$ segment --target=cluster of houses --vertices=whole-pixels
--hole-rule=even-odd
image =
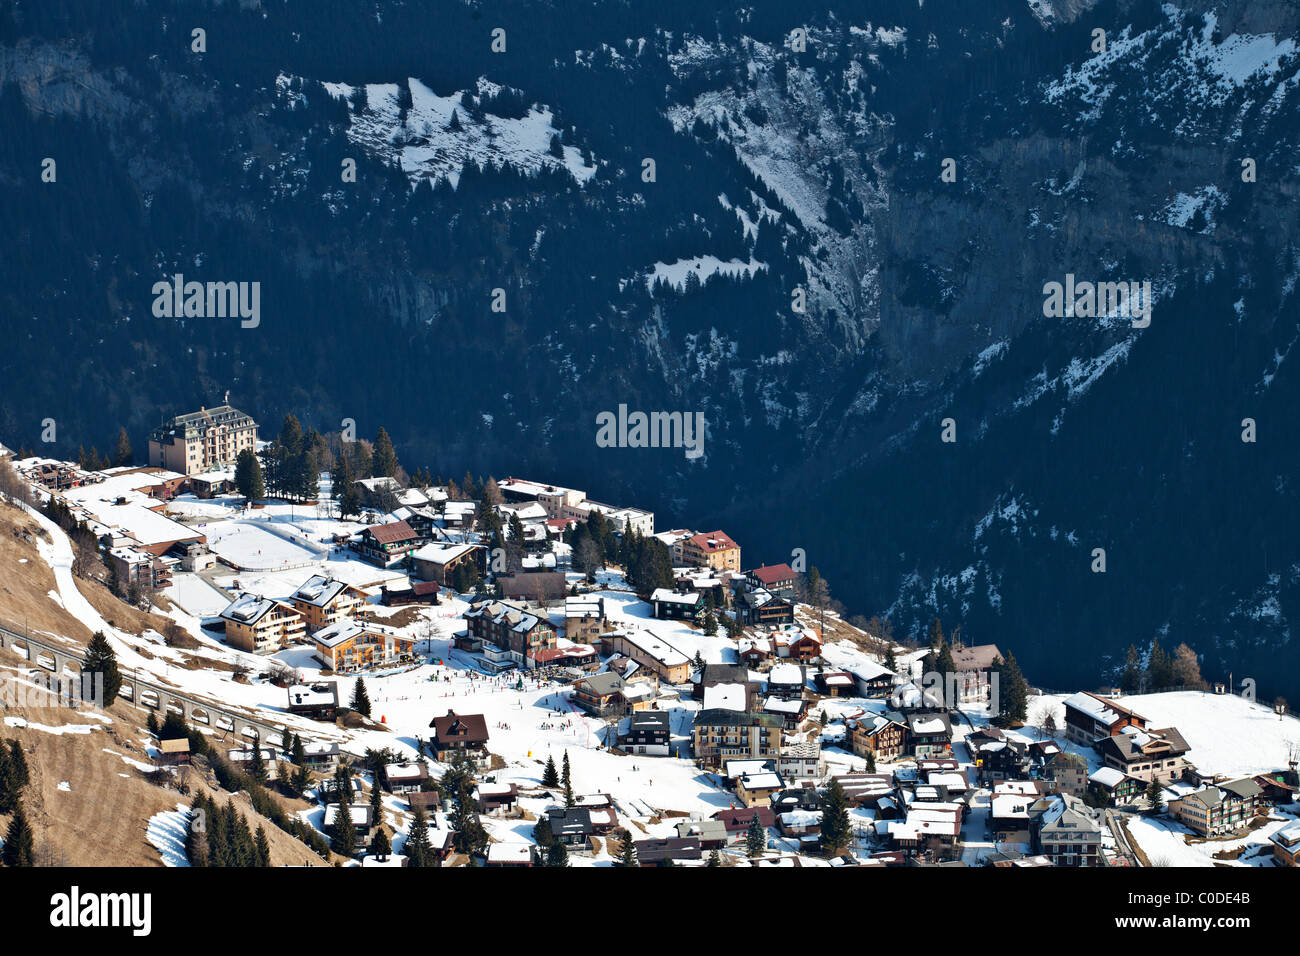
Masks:
[[[357,587],[319,574],[310,576],[286,601],[247,593],[235,598],[219,615],[227,643],[246,652],[265,655],[276,653],[294,644],[309,641],[313,644],[316,657],[325,669],[340,673],[351,673],[376,666],[397,664],[415,659],[415,638],[374,622],[366,612],[367,595]]]

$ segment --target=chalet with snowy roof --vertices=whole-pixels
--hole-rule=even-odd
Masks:
[[[807,715],[807,702],[798,698],[791,699],[775,696],[767,696],[762,703],[762,713],[781,718],[784,731],[794,733]]]
[[[367,804],[362,803],[352,805],[347,808],[355,829],[358,845],[363,847],[368,846],[376,831],[376,826],[371,807]],[[334,802],[326,806],[324,817],[324,827],[328,833],[340,818],[342,807],[341,803]]]
[[[1031,808],[1045,794],[1046,784],[1041,781],[1005,781],[995,784],[990,800],[990,807],[987,828],[991,839],[1001,842],[1030,844]]]
[[[891,774],[885,773],[850,773],[835,775],[831,779],[839,784],[845,795],[847,804],[852,807],[864,807],[878,810],[878,818],[886,811],[895,809],[894,802],[895,790]],[[889,800],[889,807],[881,807],[881,800]]]
[[[619,724],[616,738],[619,749],[631,754],[654,756],[666,756],[670,755],[671,739],[671,727],[670,714],[664,711],[654,710],[644,710],[625,717]]]
[[[469,635],[496,649],[496,654],[485,648],[485,656],[489,661],[525,666],[536,666],[528,662],[540,649],[557,647],[557,634],[548,619],[519,606],[497,601],[485,601],[471,605],[464,615]]]
[[[619,675],[611,673],[598,673],[586,676],[573,682],[571,699],[572,703],[593,716],[614,716],[627,713],[630,708],[629,699],[625,694],[629,686]]]
[[[723,761],[733,758],[762,759],[775,759],[780,755],[782,748],[782,719],[776,716],[756,713],[740,713],[723,709],[699,711],[695,717],[692,733],[695,758],[705,767],[718,768]]]
[[[890,845],[895,849],[910,853],[935,844],[943,848],[950,848],[957,842],[961,829],[961,809],[944,804],[913,805],[908,809],[904,818],[900,820],[876,821],[877,833],[889,841]]]
[[[267,655],[276,653],[305,636],[307,624],[292,606],[283,602],[250,594],[243,594],[230,603],[219,615],[224,625],[226,643],[246,652]]]
[[[853,754],[864,757],[871,752],[877,761],[891,762],[895,760],[905,752],[906,740],[906,721],[902,714],[895,711],[886,711],[882,713],[866,713],[850,718],[846,722]]]
[[[695,620],[704,612],[705,604],[702,595],[695,591],[683,592],[666,588],[657,588],[650,594],[650,601],[655,619],[668,620]]]
[[[576,643],[593,644],[598,642],[602,634],[609,630],[609,620],[606,613],[605,599],[599,596],[579,595],[566,597],[564,610],[565,624],[565,639]]]
[[[1275,865],[1289,867],[1295,867],[1300,866],[1300,820],[1295,820],[1276,831],[1270,836],[1270,840]]]
[[[331,742],[312,742],[303,744],[304,765],[308,770],[324,773],[333,773],[337,768],[341,752],[338,744]]]
[[[779,773],[769,770],[740,774],[736,779],[735,795],[742,804],[749,807],[770,805],[772,797],[784,789],[784,783]]]
[[[488,757],[487,745],[489,734],[483,714],[470,714],[460,715],[449,709],[447,714],[433,719],[429,725],[434,731],[429,743],[436,760],[443,763],[449,762],[459,753],[476,760],[482,760]]]
[[[428,771],[423,762],[417,761],[387,764],[384,771],[388,781],[390,792],[396,794],[408,794],[422,791],[430,780]]]
[[[946,712],[919,712],[906,715],[907,733],[907,746],[910,753],[917,758],[930,756],[951,754],[952,731],[950,719]]]
[[[894,672],[873,661],[862,661],[853,664],[845,670],[855,678],[855,691],[858,696],[873,698],[883,698],[888,697],[896,681],[896,676]]]
[[[489,844],[485,861],[485,865],[489,867],[524,868],[533,866],[535,849],[532,844],[520,842],[507,842],[503,841]]]
[[[749,591],[739,592],[736,604],[742,623],[750,626],[767,627],[778,627],[794,624],[794,604],[792,600],[778,595],[773,595],[764,589],[754,589]]]
[[[665,682],[671,684],[685,684],[689,679],[692,668],[691,661],[686,654],[669,644],[653,632],[636,628],[629,628],[602,636],[602,647],[608,653],[625,655],[657,675]]]
[[[744,685],[749,682],[749,674],[748,667],[743,664],[717,663],[706,663],[703,669],[696,674],[693,684],[692,697],[696,700],[704,700],[704,690],[710,687],[721,684],[737,684]]]
[[[979,782],[987,784],[1005,780],[1023,779],[1028,775],[1030,764],[1027,745],[1023,742],[1005,737],[972,741],[968,735],[967,746],[977,768]]]
[[[670,861],[674,863],[695,862],[703,859],[702,843],[697,837],[678,837],[674,838],[640,840],[634,843],[638,863],[642,868],[664,866]]]
[[[755,709],[759,685],[754,681],[744,683],[715,683],[704,689],[702,704],[705,710],[717,708],[745,712]]]
[[[1103,738],[1096,746],[1106,765],[1144,781],[1159,780],[1166,783],[1179,779],[1188,765],[1185,756],[1190,747],[1175,727],[1153,730],[1143,730],[1130,726],[1119,733]]]
[[[463,565],[471,567],[480,575],[486,573],[487,559],[487,549],[479,545],[462,543],[458,544],[429,543],[411,551],[412,576],[422,581],[433,582],[443,587],[453,587],[456,570]]]
[[[576,807],[554,807],[547,810],[547,820],[553,836],[557,842],[571,848],[580,847],[586,849],[590,844],[590,839],[595,833],[589,812],[586,808]]]
[[[775,596],[790,599],[795,598],[796,573],[788,564],[783,563],[773,566],[761,566],[746,573],[746,579],[756,588],[763,588]]]
[[[321,575],[313,575],[290,597],[290,602],[306,623],[309,633],[356,616],[366,603],[366,594],[359,589],[344,582]]]
[[[856,682],[853,675],[846,671],[819,671],[814,678],[818,690],[824,697],[836,697],[853,696],[856,691]]]
[[[822,642],[820,637],[814,630],[793,626],[787,626],[774,631],[771,636],[775,657],[801,663],[810,663],[820,659],[822,651]]]
[[[360,532],[350,540],[351,548],[363,558],[382,567],[385,567],[408,556],[420,547],[420,538],[404,520],[389,523],[371,526]]]
[[[337,682],[328,681],[305,685],[292,685],[287,689],[289,713],[320,720],[332,721],[337,717],[338,701]]]
[[[1203,837],[1213,836],[1235,832],[1246,825],[1258,815],[1267,813],[1267,805],[1258,784],[1250,776],[1239,779],[1215,784],[1169,802],[1169,811],[1174,818]]]
[[[783,700],[800,700],[804,697],[806,678],[804,670],[800,665],[789,663],[778,663],[771,668],[767,675],[767,687],[769,695]]]
[[[1033,849],[1048,858],[1054,866],[1089,867],[1102,865],[1101,854],[1101,826],[1094,814],[1076,797],[1066,794],[1054,794],[1036,802],[1031,811],[1031,824],[1030,829]]]
[[[719,531],[697,534],[685,539],[681,543],[681,553],[683,562],[690,565],[711,568],[718,571],[727,570],[739,573],[741,568],[741,547],[723,531]]]
[[[771,641],[763,636],[755,638],[741,638],[738,643],[738,656],[741,662],[750,668],[758,669],[773,657],[773,650]]]
[[[1102,767],[1088,777],[1088,786],[1095,796],[1104,796],[1115,805],[1120,806],[1136,802],[1143,796],[1148,782],[1139,780],[1111,767]]]
[[[1121,732],[1127,728],[1146,729],[1147,719],[1111,700],[1089,692],[1079,692],[1064,700],[1065,716],[1065,731],[1067,738],[1078,743],[1093,746],[1101,739]]]
[[[355,620],[343,619],[316,632],[312,637],[315,650],[314,656],[328,669],[340,673],[350,673],[377,666],[390,665],[414,660],[415,638],[394,630]]]

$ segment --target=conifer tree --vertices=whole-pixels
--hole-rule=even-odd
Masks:
[[[1012,653],[1008,652],[1005,659],[995,659],[994,670],[999,674],[999,715],[995,722],[1001,726],[1018,726],[1023,724],[1027,717],[1028,685]]]
[[[822,820],[820,840],[823,853],[828,856],[833,856],[848,846],[851,835],[850,824],[845,793],[837,780],[833,780],[827,790],[822,806]]]
[[[125,427],[122,427],[117,438],[113,464],[116,467],[123,467],[130,466],[133,462],[133,456],[131,444]]]
[[[371,465],[371,478],[395,477],[398,472],[399,465],[393,444],[385,428],[381,426],[376,437]]]
[[[546,867],[569,867],[569,863],[567,850],[563,844],[557,841],[553,843],[547,848],[546,857]]]
[[[391,843],[384,829],[380,827],[377,832],[370,845],[369,850],[369,854],[381,860],[386,860],[391,853]]]
[[[617,865],[621,867],[635,867],[639,866],[635,845],[630,832],[624,830],[622,834],[620,857]]]
[[[408,867],[426,868],[433,865],[433,855],[431,842],[428,833],[428,821],[426,813],[421,806],[414,809],[408,837],[403,847],[403,853],[408,859]]]
[[[367,717],[371,716],[371,704],[363,678],[359,676],[356,680],[350,704],[350,708],[355,712]]]
[[[708,867],[720,867],[721,865],[720,855],[716,847],[711,852],[707,864]]]
[[[1130,644],[1126,654],[1125,662],[1120,677],[1120,688],[1124,694],[1136,694],[1141,688],[1143,673],[1138,652],[1134,644]]]
[[[0,862],[6,867],[34,867],[33,834],[20,801],[15,807],[6,835],[3,848],[0,852]]]
[[[541,780],[542,786],[550,788],[558,787],[560,783],[557,769],[552,755],[548,754]]]
[[[712,608],[705,608],[704,614],[701,619],[701,628],[703,633],[707,635],[712,636],[716,634],[718,629],[717,619]]]
[[[357,837],[351,811],[352,798],[351,775],[346,765],[341,765],[335,775],[336,793],[338,804],[335,820],[331,830],[331,842],[334,852],[349,858],[355,853],[357,846]]]
[[[263,827],[259,825],[256,832],[255,839],[255,854],[256,866],[260,868],[265,868],[270,867],[270,851],[268,839]]]
[[[251,756],[246,766],[246,773],[260,784],[267,782],[268,773],[259,738],[254,738],[251,749]]]
[[[1163,789],[1157,778],[1153,778],[1149,784],[1146,793],[1146,797],[1150,808],[1153,813],[1159,813],[1163,806]]]
[[[30,782],[30,774],[24,751],[21,744],[16,738],[9,742],[9,773],[15,787],[20,788],[27,786]]]
[[[746,832],[746,848],[748,856],[752,858],[761,856],[767,847],[767,832],[760,822],[758,814],[756,812]]]
[[[282,757],[290,757],[292,752],[294,736],[287,725],[283,728],[280,748]]]
[[[105,634],[101,631],[96,631],[90,640],[82,662],[81,673],[87,675],[102,674],[104,707],[110,706],[116,699],[121,687],[122,681],[115,654]]]
[[[565,807],[574,807],[574,796],[572,786],[569,757],[566,749],[563,756],[561,780],[564,792]]]
[[[265,497],[266,493],[261,464],[256,454],[253,450],[246,448],[239,452],[237,457],[234,481],[237,489],[242,497],[247,501],[257,500]]]
[[[294,733],[291,748],[291,756],[292,762],[296,767],[303,768],[306,766],[306,758],[305,749],[301,737],[298,733]]]

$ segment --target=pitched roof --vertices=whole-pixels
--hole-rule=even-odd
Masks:
[[[485,719],[482,714],[458,715],[450,709],[446,715],[434,718],[429,726],[435,729],[435,739],[439,741],[463,740],[464,741],[485,743],[489,737]]]
[[[371,526],[366,529],[377,543],[384,544],[390,544],[411,539],[416,537],[415,533],[405,521],[398,521],[389,523]]]
[[[795,577],[795,572],[788,564],[784,563],[773,566],[762,566],[749,572],[757,579],[768,586],[781,582],[791,580]]]
[[[738,544],[723,531],[719,530],[713,532],[697,534],[689,539],[691,543],[706,553],[739,548]]]

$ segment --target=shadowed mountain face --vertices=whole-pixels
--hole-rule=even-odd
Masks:
[[[776,2],[716,14],[689,3],[422,4],[331,0],[217,4],[124,0],[85,6],[58,0],[0,11],[0,203],[3,441],[36,446],[44,418],[58,423],[58,454],[107,443],[124,423],[139,449],[160,417],[217,401],[222,393],[272,427],[289,410],[324,432],[352,417],[364,435],[386,425],[408,467],[542,476],[659,511],[661,526],[725,526],[755,565],[803,549],[852,611],[889,613],[898,632],[918,632],[936,612],[967,639],[1013,649],[1032,680],[1051,687],[1100,681],[1129,644],[1189,642],[1208,676],[1254,676],[1268,693],[1300,685],[1300,655],[1290,642],[1300,586],[1296,533],[1297,162],[1298,13],[1291,3],[888,2],[806,5],[798,19]],[[704,413],[705,451],[599,447],[595,416],[618,409]],[[157,315],[155,282],[259,282],[257,326],[207,314]],[[1149,324],[1121,297],[1092,309],[1083,289],[1099,282],[1150,289]],[[1048,282],[1079,293],[1067,310],[1044,309]]]

